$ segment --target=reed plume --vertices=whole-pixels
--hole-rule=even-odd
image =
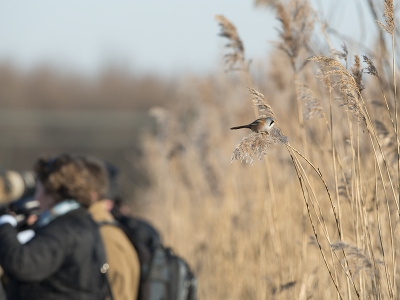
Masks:
[[[261,132],[257,133],[253,132],[249,134],[249,136],[245,137],[236,145],[231,158],[231,162],[238,160],[242,162],[253,164],[255,158],[261,161],[267,155],[268,149],[271,145],[276,144],[283,144],[283,145],[288,143],[287,137],[282,134],[281,129],[274,127],[267,132]],[[267,103],[263,94],[254,89],[249,88],[250,93],[252,96],[252,101],[254,106],[258,108],[260,112],[265,113],[259,117],[269,117],[267,116],[275,117],[272,107]]]
[[[257,107],[257,108],[259,112],[264,114],[267,116],[275,117],[272,107],[267,103],[263,94],[252,88],[249,88],[250,93],[252,97],[252,101],[254,106]]]
[[[359,122],[366,123],[366,117],[364,113],[358,100],[359,96],[361,92],[360,88],[363,88],[361,81],[361,71],[356,71],[360,68],[358,59],[353,67],[355,74],[350,74],[344,66],[340,62],[335,59],[324,56],[315,56],[308,59],[319,63],[321,67],[320,72],[323,78],[327,76],[331,77],[332,83],[332,87],[338,87],[343,102],[341,106],[346,106],[348,110],[354,115]]]
[[[296,81],[296,86],[298,90],[298,95],[303,105],[303,116],[306,121],[315,117],[320,118],[322,118],[324,114],[320,103],[313,92],[307,84],[299,81]]]
[[[355,246],[348,243],[342,242],[337,242],[332,244],[331,243],[331,248],[335,251],[344,250],[350,262],[352,263],[354,276],[358,276],[360,271],[364,271],[371,276],[371,280],[376,277],[379,281],[380,275],[379,269],[374,266],[377,264],[377,266],[382,265],[382,261],[375,261],[375,264],[371,258],[363,250],[358,248]]]
[[[336,56],[341,59],[344,59],[347,63],[348,53],[348,48],[346,43],[345,42],[342,44],[342,48],[343,52],[338,50],[332,50],[332,54]]]
[[[302,48],[309,49],[309,43],[314,27],[315,17],[314,12],[307,0],[292,0],[285,4],[280,2],[276,4],[276,15],[281,24],[281,28],[278,30],[280,41],[275,43],[279,49],[283,50],[288,56],[291,62],[293,70],[296,72],[304,65],[301,61],[301,67],[297,66],[296,60],[298,57]]]
[[[244,66],[237,66],[241,63],[245,63],[245,59],[244,48],[242,41],[240,38],[236,28],[229,20],[222,15],[216,15],[215,18],[218,22],[221,30],[219,35],[226,38],[230,41],[226,46],[227,48],[232,50],[232,52],[225,54],[225,62],[227,66],[228,71],[239,69]]]
[[[393,0],[385,0],[384,3],[384,10],[385,24],[384,24],[378,20],[376,20],[376,21],[385,31],[391,35],[395,34],[394,33],[395,28],[394,15],[394,7]]]
[[[263,132],[257,133],[253,132],[249,134],[249,136],[243,138],[235,147],[235,149],[231,157],[231,162],[238,160],[242,162],[253,164],[255,158],[262,161],[267,154],[269,147],[274,144],[280,144],[282,145],[287,144],[288,141],[286,136],[284,136],[279,128],[273,128],[268,132]]]
[[[357,55],[355,55],[354,62],[353,66],[351,67],[351,71],[359,92],[360,94],[365,88],[365,87],[362,83],[362,79],[363,69],[361,69],[360,60],[359,56]]]
[[[234,76],[186,79],[188,95],[168,113],[167,122],[163,121],[164,115],[155,111],[161,127],[157,132],[158,138],[148,139],[144,154],[155,183],[145,199],[155,207],[149,214],[165,232],[166,239],[188,258],[199,276],[201,297],[208,299],[375,299],[398,299],[397,276],[399,272],[397,251],[400,241],[395,234],[397,218],[393,213],[395,194],[391,178],[393,173],[392,160],[396,141],[379,94],[378,83],[387,91],[388,87],[384,77],[388,67],[382,64],[383,55],[350,58],[346,43],[338,52],[310,46],[314,37],[312,21],[316,14],[310,6],[306,12],[308,1],[293,0],[274,4],[280,23],[278,47],[281,51],[273,51],[269,60],[285,62],[271,73],[272,64],[268,65],[266,78],[256,82],[261,88],[253,89],[253,79],[245,59],[244,47],[235,26],[223,16],[216,17],[221,28],[220,35],[228,40],[227,70],[246,70],[250,95]],[[227,125],[249,117],[243,99],[251,98],[254,111],[262,116],[284,115],[285,119],[267,132],[245,134],[238,142],[233,134],[227,134]],[[319,65],[319,78],[328,87],[328,91],[309,74],[314,73],[313,64],[304,65],[304,59],[311,56]],[[310,154],[300,152],[291,146],[302,143],[310,148]],[[325,118],[326,127],[321,125],[325,120],[315,120],[301,127],[302,118],[309,119],[321,116]],[[349,113],[343,115],[343,109],[332,104],[336,95]],[[287,148],[290,158],[282,151],[275,151],[281,144]],[[231,153],[230,162],[237,161],[254,165],[228,163],[227,153]],[[365,73],[380,79],[364,81]],[[307,243],[310,233],[317,248]],[[267,167],[253,162],[264,159]],[[367,135],[362,132],[364,121],[367,125]],[[267,101],[260,91],[269,91]],[[290,132],[290,143],[282,132]],[[353,126],[353,114],[360,123]],[[279,86],[270,83],[281,79]],[[297,111],[293,102],[296,98],[298,105]],[[325,114],[329,104],[328,122]],[[336,199],[330,192],[336,189]],[[361,59],[367,65],[363,70]],[[293,68],[288,67],[288,57]],[[323,55],[314,56],[317,51]]]
[[[363,55],[363,61],[367,64],[367,68],[365,69],[367,74],[374,76],[378,78],[379,78],[379,74],[372,60],[371,60],[365,55]]]

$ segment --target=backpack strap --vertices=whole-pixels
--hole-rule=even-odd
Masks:
[[[97,244],[95,248],[95,254],[98,260],[102,265],[101,265],[99,270],[102,275],[103,283],[103,287],[105,295],[108,296],[110,300],[116,300],[114,299],[110,284],[107,274],[109,267],[109,266],[106,259],[106,255],[103,241],[99,229],[97,232]],[[101,224],[97,223],[98,225],[98,230],[99,228],[100,229]]]
[[[120,223],[117,221],[116,220],[108,221],[104,220],[106,221],[100,221],[96,222],[98,225],[100,227],[104,225],[110,225],[115,226],[121,228]]]

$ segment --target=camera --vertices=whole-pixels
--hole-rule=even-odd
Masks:
[[[39,203],[33,196],[35,192],[36,180],[33,172],[28,171],[22,172],[11,171],[7,170],[7,171],[2,170],[0,173],[0,202],[5,203],[0,206],[0,215],[9,214],[13,214],[18,222],[17,228],[23,228],[26,224],[26,218],[31,215],[39,215]]]
[[[7,170],[0,170],[0,202],[9,202],[17,200],[26,197],[34,195],[36,184],[36,179],[34,173],[30,171],[19,172]]]
[[[12,213],[15,217],[17,221],[17,227],[20,228],[24,226],[27,217],[31,215],[38,215],[40,210],[40,206],[39,201],[36,200],[31,196],[25,197],[4,205],[0,206],[0,215],[8,214]]]

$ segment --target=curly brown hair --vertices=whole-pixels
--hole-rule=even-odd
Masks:
[[[82,205],[86,207],[90,206],[93,201],[92,192],[98,192],[98,186],[96,178],[94,178],[91,172],[88,168],[82,156],[78,156],[69,154],[61,154],[57,156],[48,158],[43,157],[38,159],[34,167],[38,179],[43,185],[47,194],[53,197],[56,203],[60,202],[67,199],[73,199]],[[107,186],[104,187],[106,190]]]

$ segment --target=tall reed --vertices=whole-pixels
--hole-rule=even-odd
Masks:
[[[239,72],[219,72],[208,77],[190,77],[181,83],[182,97],[175,107],[158,113],[159,128],[156,135],[148,135],[143,141],[143,153],[151,178],[152,188],[143,192],[143,198],[148,205],[143,214],[151,218],[162,231],[167,244],[188,259],[199,277],[200,299],[397,299],[399,295],[398,277],[399,217],[399,176],[395,60],[392,60],[392,84],[386,81],[385,55],[372,59],[355,55],[353,65],[346,44],[341,51],[319,50],[332,48],[326,32],[320,36],[312,29],[319,18],[306,0],[293,0],[288,3],[268,0],[268,7],[275,7],[281,26],[277,49],[272,52],[264,82],[254,84],[251,67],[245,55],[245,47],[232,22],[222,15],[216,17],[221,27],[220,35],[228,39],[227,69]],[[274,115],[278,123],[269,133],[254,133],[228,130],[232,126],[249,123],[260,114]],[[385,1],[385,26],[395,19],[389,1]],[[366,72],[379,80],[367,80]],[[267,159],[264,164],[257,161]]]

